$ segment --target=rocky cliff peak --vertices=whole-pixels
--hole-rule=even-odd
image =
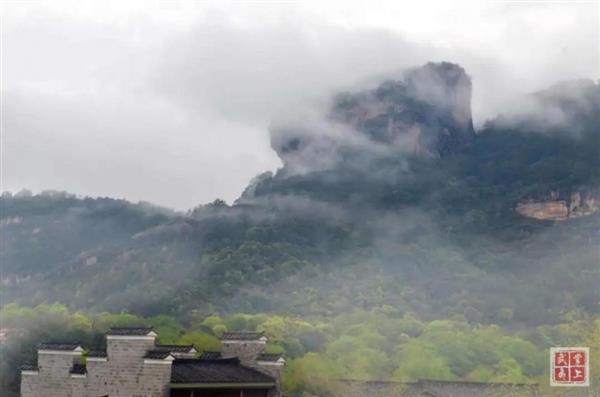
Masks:
[[[394,151],[430,157],[437,157],[459,152],[470,145],[475,135],[471,115],[471,80],[461,66],[446,62],[428,64],[407,71],[402,80],[391,80],[381,83],[377,88],[356,93],[343,93],[335,96],[329,115],[330,125],[345,126],[332,134],[313,131],[310,127],[294,125],[281,126],[273,130],[271,144],[286,165],[305,158],[302,153],[317,153],[319,158],[343,151],[345,156],[350,152],[362,149],[357,142],[363,141],[381,145]]]
[[[472,121],[471,107],[472,85],[471,80],[463,68],[458,65],[446,62],[440,63],[429,63],[408,73],[406,79],[412,95],[425,103],[432,104],[442,117],[446,117],[445,121],[450,129],[451,143],[452,147],[445,148],[450,151],[459,150],[471,144],[475,134]],[[443,149],[438,146],[438,150]]]

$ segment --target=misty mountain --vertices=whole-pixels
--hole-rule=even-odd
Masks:
[[[430,63],[364,92],[338,94],[324,114],[279,121],[272,126],[271,143],[283,163],[282,169],[257,176],[232,206],[218,200],[183,214],[143,204],[133,204],[121,200],[78,198],[66,194],[2,195],[2,260],[3,266],[2,293],[5,301],[26,304],[60,301],[74,307],[116,311],[127,310],[142,314],[224,311],[269,312],[330,315],[355,307],[388,307],[399,313],[416,312],[425,317],[456,316],[472,321],[514,325],[555,323],[572,310],[600,314],[598,246],[600,242],[600,215],[596,210],[600,195],[600,86],[590,81],[563,83],[525,99],[521,114],[500,115],[475,132],[470,110],[471,80],[461,67],[448,63]],[[561,221],[516,211],[525,203],[541,206],[555,202],[563,202],[568,214]]]

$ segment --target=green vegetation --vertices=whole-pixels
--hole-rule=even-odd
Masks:
[[[462,319],[423,321],[412,314],[399,315],[386,307],[370,310],[357,310],[331,318],[314,317],[310,318],[261,314],[235,314],[222,317],[214,313],[207,316],[195,315],[185,323],[164,315],[145,318],[127,313],[115,314],[106,313],[92,314],[71,311],[59,304],[24,307],[9,303],[0,312],[0,320],[4,327],[23,332],[16,343],[9,343],[2,348],[2,396],[15,390],[18,379],[16,363],[31,362],[35,357],[35,345],[41,341],[80,341],[87,348],[103,346],[103,334],[111,326],[125,326],[150,325],[155,327],[160,343],[193,344],[200,351],[218,351],[218,334],[227,330],[264,330],[270,339],[267,349],[271,352],[284,352],[288,360],[285,376],[285,389],[292,397],[308,393],[314,395],[327,395],[335,386],[334,379],[390,379],[408,381],[420,378],[506,382],[532,382],[545,375],[547,356],[546,348],[550,346],[583,343],[592,347],[592,357],[600,356],[600,320],[583,319],[550,326],[544,326],[521,332],[510,332],[497,326],[468,323]]]
[[[372,151],[361,146],[348,148],[327,169],[293,174],[284,169],[261,175],[232,206],[219,199],[183,214],[144,204],[104,198],[79,198],[60,192],[5,194],[0,198],[3,278],[0,291],[3,301],[29,305],[58,302],[94,312],[129,312],[147,316],[167,314],[184,320],[191,312],[274,312],[301,315],[338,315],[358,307],[369,310],[388,304],[400,313],[414,312],[428,320],[463,315],[468,321],[511,326],[535,326],[560,322],[563,312],[581,309],[592,315],[600,315],[600,278],[596,247],[599,242],[600,214],[559,224],[523,218],[514,211],[517,203],[530,199],[544,200],[553,195],[568,202],[573,192],[600,198],[600,120],[598,87],[591,84],[576,102],[546,93],[553,106],[564,106],[565,123],[549,125],[537,115],[515,120],[497,119],[485,125],[467,150],[438,158],[420,158],[393,151]],[[378,95],[394,90],[394,84],[388,83]],[[410,105],[414,112],[431,112]]]
[[[6,347],[2,361],[5,387],[15,388],[15,367],[33,354],[33,345],[43,339],[76,338],[89,345],[102,343],[101,335],[111,324],[154,324],[165,343],[195,343],[200,350],[217,347],[216,335],[223,330],[264,329],[272,336],[271,351],[285,351],[290,358],[285,385],[291,396],[326,395],[332,378],[411,380],[419,377],[495,381],[527,381],[543,375],[546,346],[583,343],[598,347],[600,306],[599,213],[562,222],[543,221],[521,217],[514,209],[520,201],[556,199],[569,203],[573,192],[600,201],[600,90],[593,83],[583,97],[575,101],[546,99],[565,114],[561,123],[551,123],[544,114],[513,120],[499,118],[485,125],[466,149],[430,159],[358,144],[340,147],[329,167],[300,173],[284,168],[258,177],[232,206],[219,199],[183,213],[106,198],[81,198],[58,192],[5,194],[0,198],[1,264],[2,327],[27,330],[18,346]],[[428,123],[430,109],[413,102],[409,121]],[[375,140],[386,126],[381,118],[365,134]],[[341,109],[352,105],[353,97],[340,97]],[[435,128],[443,128],[444,117],[435,117]]]

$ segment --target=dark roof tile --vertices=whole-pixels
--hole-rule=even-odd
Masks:
[[[107,333],[107,335],[124,336],[145,336],[151,333],[153,329],[152,327],[111,327]]]
[[[154,350],[159,351],[163,351],[179,353],[189,353],[194,349],[194,345],[156,345]]]
[[[24,371],[38,371],[38,367],[37,364],[24,364],[22,365],[21,365],[20,369]]]
[[[60,342],[56,343],[40,343],[38,346],[38,350],[52,350],[69,351],[73,351],[78,348],[82,348],[81,347],[80,343],[76,342]]]
[[[144,357],[144,358],[149,359],[154,359],[161,360],[165,359],[171,355],[170,351],[152,350],[148,351]]]
[[[219,338],[226,341],[230,340],[243,341],[254,341],[258,340],[264,336],[264,332],[259,332],[237,331],[230,332],[223,332]]]
[[[221,357],[221,352],[217,351],[205,351],[200,355],[200,359],[205,360],[211,360],[220,359]]]
[[[91,350],[87,353],[87,357],[107,357],[107,353],[106,350],[94,349],[96,350]]]
[[[279,353],[262,353],[257,357],[257,361],[262,361],[275,362],[283,358],[283,354]]]
[[[211,360],[193,359],[176,359],[173,363],[171,374],[171,383],[242,383],[249,384],[264,383],[275,384],[273,378],[254,369],[246,367],[241,365],[238,359],[234,358],[230,359]]]

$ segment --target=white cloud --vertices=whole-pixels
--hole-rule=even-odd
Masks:
[[[543,88],[559,80],[586,77],[599,78],[598,6],[596,2],[337,2],[327,3],[308,1],[292,3],[193,2],[165,1],[77,1],[3,2],[3,36],[3,107],[2,188],[65,189],[78,193],[143,199],[184,209],[220,196],[232,201],[253,175],[280,165],[269,146],[268,125],[275,116],[322,104],[333,90],[370,85],[378,78],[398,76],[401,69],[431,60],[449,60],[462,64],[474,80],[474,115],[479,122],[496,113],[514,95]]]

